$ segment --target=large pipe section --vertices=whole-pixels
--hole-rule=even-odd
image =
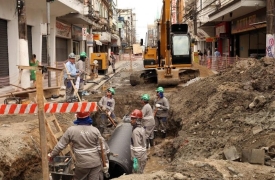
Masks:
[[[116,128],[112,134],[111,137],[107,143],[108,143],[111,152],[115,154],[119,154],[117,156],[113,156],[111,155],[109,159],[109,167],[110,179],[118,177],[124,174],[131,174],[132,172],[132,166],[131,153],[130,146],[131,144],[132,126],[130,123],[120,123]]]

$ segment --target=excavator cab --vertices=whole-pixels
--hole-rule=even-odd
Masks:
[[[158,47],[152,50],[147,48],[144,53],[144,68],[146,69],[141,72],[137,72],[133,73],[130,77],[130,84],[134,86],[141,83],[150,81],[152,80],[161,86],[172,85],[177,85],[181,82],[185,82],[191,79],[195,78],[199,76],[199,70],[193,68],[193,64],[191,46],[191,38],[188,32],[188,24],[171,24],[170,20],[171,10],[171,0],[163,0],[162,16],[158,29],[160,33],[160,37],[158,41]],[[149,58],[150,53],[153,58]],[[153,52],[149,53],[149,50]]]

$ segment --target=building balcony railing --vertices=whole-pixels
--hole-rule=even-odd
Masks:
[[[102,25],[107,25],[108,23],[107,19],[102,17],[100,19],[99,17],[99,22],[98,23]]]
[[[94,11],[93,14],[93,18],[96,19],[100,19],[99,11]]]

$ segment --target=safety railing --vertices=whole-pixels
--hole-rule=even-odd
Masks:
[[[249,58],[241,58],[237,56],[236,57],[222,56],[218,57],[212,56],[201,56],[203,57],[199,57],[199,64],[203,66],[205,66],[209,69],[219,72],[232,67],[235,62],[247,59]]]

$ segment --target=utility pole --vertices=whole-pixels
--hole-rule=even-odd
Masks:
[[[50,42],[50,2],[54,0],[46,0],[47,8],[47,37],[46,35],[47,39],[47,65],[50,66],[51,66],[51,61],[49,51],[50,53],[50,44],[49,46]],[[52,72],[48,71],[48,87],[51,87],[51,73]]]
[[[29,66],[29,59],[28,46],[27,33],[26,14],[26,4],[24,0],[18,0],[17,3],[18,22],[19,38],[19,64],[22,65]],[[21,84],[22,88],[29,88],[30,86],[30,74],[29,70],[24,69],[22,73],[21,80]]]
[[[267,14],[266,12],[267,20],[267,25],[266,42],[266,57],[273,58],[275,58],[275,39],[275,21],[274,23],[275,17],[274,19],[275,11],[275,5],[274,0],[267,0],[267,6],[266,4],[267,10]]]
[[[197,35],[197,13],[196,0],[194,2],[193,16],[194,20],[193,18],[194,28],[194,35],[196,39]],[[197,42],[195,39],[194,46],[194,52],[197,52]]]

